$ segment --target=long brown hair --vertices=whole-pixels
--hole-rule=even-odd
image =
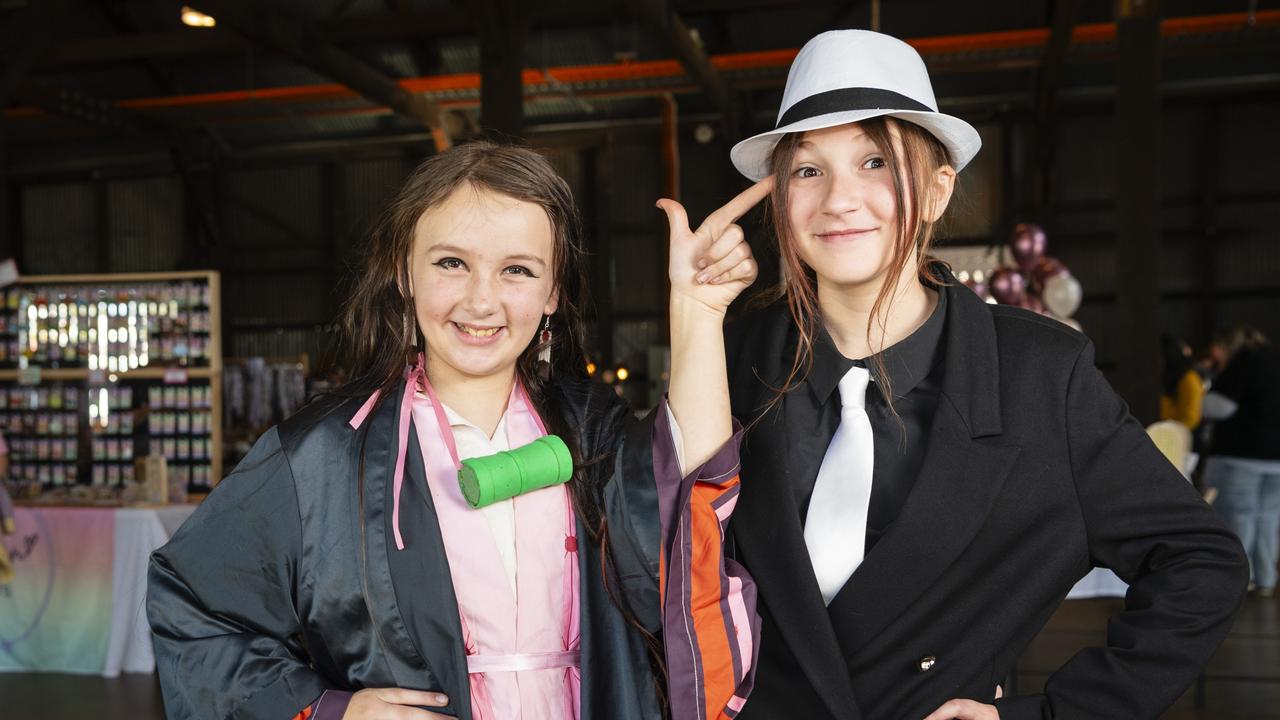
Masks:
[[[548,319],[551,332],[551,367],[539,367],[540,331],[516,360],[516,373],[549,431],[563,438],[574,460],[574,472],[567,485],[578,518],[601,551],[602,572],[608,593],[629,623],[643,635],[655,670],[655,690],[661,702],[664,695],[661,647],[616,590],[619,585],[603,508],[603,486],[591,484],[586,468],[609,462],[609,456],[583,457],[584,436],[591,428],[571,426],[550,378],[583,380],[586,376],[585,308],[589,307],[580,217],[569,186],[543,156],[530,148],[480,141],[458,146],[427,159],[415,169],[378,219],[342,312],[341,354],[350,379],[338,393],[361,398],[380,390],[379,403],[386,401],[402,381],[407,363],[425,350],[425,341],[417,325],[413,299],[409,293],[410,258],[417,221],[466,185],[537,205],[545,211],[553,229],[552,271],[558,298],[558,311]],[[359,483],[363,485],[363,445]]]
[[[877,320],[883,333],[885,321],[882,311],[897,291],[900,277],[914,249],[917,253],[916,272],[920,282],[935,286],[943,285],[944,279],[935,269],[938,261],[930,255],[935,237],[936,223],[925,220],[920,201],[930,197],[929,179],[938,168],[951,164],[947,150],[935,137],[917,125],[882,116],[857,123],[883,155],[887,166],[893,169],[897,235],[893,244],[889,270],[871,310],[866,330],[869,343]],[[769,206],[771,222],[781,257],[781,277],[778,284],[765,293],[768,299],[786,298],[789,311],[798,330],[798,340],[791,370],[769,406],[806,377],[812,365],[813,345],[820,319],[816,274],[801,258],[789,222],[789,188],[792,164],[804,133],[792,133],[783,137],[771,156],[771,171],[776,179]],[[878,387],[892,412],[893,406],[892,387],[880,353],[876,352],[870,359]],[[895,129],[901,141],[895,142]]]

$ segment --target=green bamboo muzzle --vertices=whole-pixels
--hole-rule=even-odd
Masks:
[[[545,435],[526,445],[510,451],[502,451],[491,455],[463,460],[458,474],[461,491],[468,504],[477,509],[529,492],[567,482],[573,471],[572,458],[564,441],[555,435]]]

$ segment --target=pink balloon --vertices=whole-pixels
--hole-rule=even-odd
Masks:
[[[1020,305],[1026,293],[1026,279],[1016,270],[1009,267],[1001,267],[993,272],[989,279],[989,290],[998,303],[1010,305]]]
[[[961,283],[985,300],[988,296],[988,289],[986,283],[977,281],[973,277],[969,277]]]
[[[1047,310],[1044,303],[1039,296],[1029,293],[1024,296],[1021,306],[1039,314],[1046,314]]]
[[[1030,286],[1037,292],[1042,292],[1046,282],[1052,277],[1070,273],[1065,265],[1055,258],[1046,256],[1039,259],[1029,273]]]
[[[1043,230],[1038,225],[1027,223],[1019,223],[1014,227],[1010,241],[1010,246],[1014,260],[1023,272],[1029,272],[1040,259],[1044,257],[1047,246],[1047,239]]]

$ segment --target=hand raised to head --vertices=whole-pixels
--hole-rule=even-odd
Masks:
[[[660,199],[656,205],[666,213],[669,224],[670,257],[669,274],[673,293],[680,293],[720,313],[725,312],[734,299],[756,279],[758,269],[742,229],[735,221],[770,194],[774,179],[770,176],[750,187],[713,212],[695,229],[691,231],[686,211],[680,203],[669,199]]]

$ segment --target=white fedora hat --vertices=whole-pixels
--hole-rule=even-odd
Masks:
[[[731,150],[731,159],[738,171],[754,181],[769,175],[772,150],[785,134],[820,129],[888,115],[916,124],[934,135],[946,148],[957,172],[975,156],[982,143],[978,132],[966,121],[939,112],[925,64],[914,48],[900,40],[884,34],[862,30],[839,30],[822,33],[805,44],[791,64],[775,128],[737,143]]]

